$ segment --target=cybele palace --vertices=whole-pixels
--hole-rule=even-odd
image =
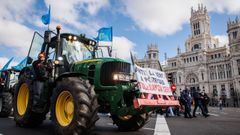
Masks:
[[[217,100],[222,97],[225,105],[232,106],[238,106],[239,102],[240,92],[240,21],[237,17],[234,21],[230,20],[227,23],[226,21],[228,38],[229,42],[228,45],[220,46],[218,39],[211,35],[210,28],[210,20],[207,9],[203,5],[199,5],[197,10],[191,9],[190,25],[191,29],[191,34],[188,38],[185,43],[185,50],[183,53],[178,47],[176,57],[168,58],[165,65],[163,65],[163,70],[167,73],[165,74],[172,73],[173,75],[173,82],[177,84],[177,92],[178,94],[187,87],[191,89],[199,87],[202,91],[204,90],[211,98],[211,104],[217,104]],[[143,60],[136,60],[139,66],[146,67],[161,69],[161,64],[158,65],[158,48],[154,45],[149,45],[147,53]],[[150,62],[152,58],[153,62]]]

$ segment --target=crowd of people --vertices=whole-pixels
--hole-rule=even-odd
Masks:
[[[180,106],[181,107],[174,107],[176,108],[171,107],[167,107],[166,110],[166,117],[168,117],[170,112],[170,114],[180,116],[180,110],[183,110],[184,117],[186,118],[190,118],[197,117],[196,114],[196,112],[198,108],[201,110],[201,114],[205,117],[207,117],[209,116],[208,105],[210,101],[210,99],[208,95],[206,94],[204,90],[202,92],[198,87],[197,89],[193,88],[192,87],[191,91],[187,88],[184,90],[180,90],[180,95],[178,98],[176,93],[174,90],[173,94],[174,98],[179,100]],[[192,110],[192,106],[193,104],[193,108]]]

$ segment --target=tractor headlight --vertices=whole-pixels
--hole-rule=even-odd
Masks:
[[[74,35],[73,40],[76,41],[77,39],[76,35],[75,37]]]
[[[68,40],[72,40],[72,36],[70,34],[68,37]]]
[[[63,57],[59,56],[61,57],[58,57],[58,60],[61,61],[63,60]]]
[[[116,81],[130,81],[130,75],[121,73],[116,73],[114,74],[113,75],[113,80]]]

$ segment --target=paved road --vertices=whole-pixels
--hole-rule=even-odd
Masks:
[[[54,132],[51,123],[51,121],[47,120],[39,127],[31,129],[27,129],[21,128],[15,126],[15,123],[12,118],[0,118],[0,135],[16,135],[20,134],[29,135],[52,135]],[[127,135],[130,133],[124,132],[119,132],[116,126],[114,125],[113,124],[111,119],[107,116],[100,116],[100,120],[97,121],[96,126],[92,133],[92,135]],[[131,132],[131,135],[153,135],[154,133],[155,122],[155,118],[150,118],[150,121],[140,130],[135,132]]]
[[[186,119],[182,117],[178,118],[174,117],[166,118],[171,134],[172,135],[240,135],[240,129],[239,131],[240,123],[240,109],[232,108],[224,108],[223,111],[219,111],[219,109],[217,108],[210,108],[210,114],[211,116],[207,118],[202,117],[204,116],[197,115],[197,118],[187,119]]]
[[[96,123],[96,127],[92,133],[92,135],[146,135],[170,135],[185,135],[240,135],[239,124],[240,126],[240,109],[226,108],[225,107],[223,111],[219,111],[218,108],[210,108],[210,112],[211,116],[207,118],[205,118],[199,115],[198,114],[198,118],[188,119],[183,118],[183,116],[179,117],[172,117],[166,118],[167,123],[168,127],[164,123],[162,120],[165,121],[164,117],[158,116],[158,119],[154,116],[151,117],[149,123],[140,130],[135,132],[119,132],[116,126],[112,124],[112,120],[106,116],[100,116],[100,120]],[[51,135],[54,133],[51,124],[50,120],[45,121],[44,124],[39,127],[31,129],[27,129],[21,128],[15,126],[15,122],[10,118],[0,118],[0,135],[16,135],[20,134],[29,135]],[[170,133],[165,131],[170,128]],[[156,134],[156,131],[159,131],[158,134]],[[157,123],[158,127],[154,125]]]

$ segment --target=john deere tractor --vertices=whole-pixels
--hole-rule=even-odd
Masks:
[[[43,37],[39,33],[35,32],[28,55],[28,61],[26,67],[20,72],[18,84],[14,96],[14,117],[16,124],[22,127],[31,127],[39,125],[45,120],[46,115],[50,110],[51,114],[51,119],[55,128],[56,134],[68,135],[77,134],[86,134],[91,130],[99,118],[97,113],[110,113],[114,124],[116,124],[121,131],[134,131],[139,129],[144,126],[148,119],[148,115],[154,108],[146,106],[136,109],[134,106],[133,100],[140,97],[140,93],[136,86],[136,82],[130,78],[130,63],[117,58],[101,57],[102,49],[96,45],[96,41],[85,37],[83,34],[79,35],[68,33],[60,33],[60,27],[57,27],[56,34],[52,31],[46,31]],[[39,107],[34,105],[35,91],[34,86],[37,80],[35,72],[31,62],[36,60],[40,52],[45,52],[47,56],[45,62],[52,64],[53,69],[44,84],[44,89],[41,93],[39,104],[44,105]]]
[[[8,117],[12,112],[12,102],[14,89],[15,89],[18,77],[19,71],[17,71],[13,69],[7,69],[5,70],[0,72],[0,117]]]

